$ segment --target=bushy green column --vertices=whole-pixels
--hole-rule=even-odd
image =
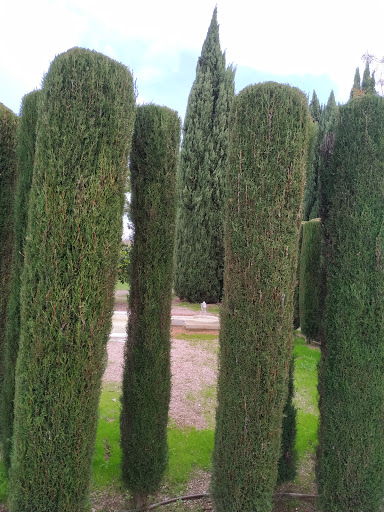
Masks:
[[[281,446],[282,415],[288,392],[288,378],[292,347],[293,298],[296,275],[300,212],[307,156],[309,115],[306,97],[297,89],[274,83],[266,83],[246,88],[236,97],[230,118],[229,157],[227,172],[228,201],[227,205],[225,247],[225,288],[223,309],[221,315],[218,394],[213,470],[212,494],[218,512],[267,512],[271,510]]]
[[[327,512],[381,512],[384,484],[384,436],[383,428],[384,406],[384,224],[384,99],[374,94],[354,98],[346,105],[340,108],[340,117],[336,132],[330,171],[334,181],[328,183],[328,209],[324,221],[326,246],[327,288],[325,326],[325,343],[322,349],[322,361],[319,386],[321,419],[319,437],[320,442],[318,476],[323,510]]]
[[[302,333],[310,340],[322,341],[323,323],[324,276],[322,266],[322,249],[323,235],[321,219],[314,219],[302,224],[302,240],[300,256],[300,288],[299,292],[300,314],[300,324]]]
[[[14,224],[15,228],[14,247],[14,269],[8,307],[8,313],[4,344],[4,380],[1,392],[1,412],[2,454],[7,472],[10,466],[11,445],[13,430],[15,379],[15,370],[19,344],[20,326],[20,298],[21,274],[24,264],[24,252],[27,224],[27,215],[29,195],[32,181],[33,166],[35,153],[36,129],[38,110],[38,101],[41,96],[41,91],[35,91],[30,93],[23,98],[17,135],[17,151],[19,178],[15,196],[15,207]]]
[[[18,122],[18,117],[9,109],[0,103],[0,390],[2,386],[4,374],[4,350],[8,303],[11,289],[13,266],[14,244],[14,220],[13,216],[15,191],[18,179],[18,171],[16,153],[16,133]]]
[[[130,311],[127,342],[125,352],[121,422],[121,442],[123,454],[122,469],[124,482],[133,495],[137,506],[141,507],[149,494],[157,489],[167,465],[167,428],[171,381],[170,366],[170,322],[173,270],[173,255],[176,208],[176,174],[180,136],[180,120],[177,113],[165,107],[147,105],[138,107],[130,161],[132,195],[131,202],[131,218],[135,229],[131,260],[131,284],[129,301]]]
[[[225,170],[227,155],[227,138],[229,109],[234,95],[234,69],[230,67],[226,68],[225,55],[220,48],[216,7],[211,22],[196,69],[196,77],[190,93],[183,129],[183,140],[181,149],[178,185],[178,206],[175,251],[175,277],[174,288],[177,295],[193,302],[216,302],[221,300],[223,285],[224,247]]]
[[[15,418],[9,489],[9,509],[13,512],[82,512],[88,509],[88,492],[97,421],[100,386],[106,360],[106,346],[111,325],[118,257],[122,230],[123,192],[134,119],[134,93],[132,75],[126,67],[96,52],[75,48],[56,57],[44,79],[37,131],[35,159],[29,206],[24,268],[22,273],[20,346],[16,369]]]

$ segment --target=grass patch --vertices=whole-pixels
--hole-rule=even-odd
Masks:
[[[185,307],[192,310],[197,311],[201,311],[201,307],[200,303],[181,302],[176,304],[179,307]],[[218,304],[211,304],[213,305],[208,304],[206,309],[207,313],[216,314],[220,314],[220,305]]]
[[[127,283],[122,283],[119,281],[117,281],[115,288],[115,290],[125,290],[129,291],[129,284]]]
[[[99,406],[99,418],[96,438],[95,453],[93,463],[93,483],[100,491],[110,486],[114,487],[119,486],[121,479],[121,457],[119,416],[120,418],[120,386],[113,383],[109,383],[104,386],[101,394]]]
[[[295,337],[294,342],[294,349],[293,353],[295,361],[294,386],[295,388],[295,403],[298,410],[297,417],[297,427],[296,448],[300,466],[300,461],[307,453],[314,454],[317,444],[318,414],[318,399],[317,382],[318,384],[317,369],[318,363],[321,357],[320,350],[310,347],[302,337]]]
[[[120,411],[120,386],[112,383],[106,383],[102,391],[99,408],[99,417],[93,465],[93,489],[99,491],[106,490],[110,491],[122,489],[121,476],[121,458],[119,421]],[[213,430],[197,430],[193,428],[178,428],[170,422],[168,429],[169,463],[167,472],[165,476],[165,484],[169,487],[175,487],[179,489],[187,484],[192,473],[197,469],[206,470],[210,469],[210,462],[213,449],[213,442],[214,434]]]
[[[175,335],[175,340],[184,340],[188,342],[193,346],[207,351],[215,355],[218,353],[218,347],[219,349],[218,340],[218,334],[203,334],[181,333]]]
[[[183,486],[188,482],[191,475],[196,469],[209,470],[211,466],[211,456],[213,449],[214,435],[214,431],[210,429],[201,430],[197,430],[193,428],[187,428],[181,429],[171,425],[168,429],[169,463],[168,469],[166,475],[166,479],[171,486]]]

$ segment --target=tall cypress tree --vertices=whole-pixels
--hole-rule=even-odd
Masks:
[[[14,220],[13,216],[15,191],[17,184],[18,176],[18,172],[16,152],[16,133],[18,122],[18,117],[7,107],[0,103],[0,390],[2,386],[4,373],[4,352],[8,303],[10,295],[13,269],[14,241]]]
[[[33,179],[30,194],[25,260],[22,276],[20,341],[16,372],[14,431],[10,475],[9,509],[13,512],[82,512],[88,509],[88,493],[98,414],[100,387],[106,360],[106,347],[111,325],[124,202],[124,185],[134,120],[134,92],[132,76],[126,67],[96,52],[75,48],[55,58],[44,80],[38,121]]]
[[[331,163],[332,181],[327,185],[328,208],[324,217],[326,247],[327,289],[325,323],[325,344],[322,348],[322,362],[320,372],[320,415],[318,480],[324,509],[328,512],[381,512],[384,483],[384,447],[383,438],[384,392],[383,378],[384,372],[384,214],[384,99],[376,95],[366,95],[353,99],[340,110]]]
[[[227,154],[227,134],[229,109],[234,93],[234,69],[225,66],[225,54],[221,52],[217,19],[217,8],[215,8],[205,42],[197,65],[196,76],[189,97],[183,130],[183,139],[180,157],[178,195],[178,209],[176,231],[175,258],[175,277],[174,288],[177,295],[194,302],[203,300],[215,302],[220,300],[222,294],[223,278],[224,244],[223,240],[224,218],[223,209],[225,192],[224,177]]]
[[[180,121],[176,112],[164,107],[146,105],[138,108],[133,138],[130,166],[132,193],[131,208],[132,220],[135,228],[131,264],[130,314],[128,326],[128,338],[125,350],[121,423],[121,442],[123,454],[122,468],[123,480],[133,495],[136,506],[140,509],[146,500],[146,496],[157,489],[167,465],[167,428],[171,381],[170,368],[170,318],[173,272],[173,255],[176,207],[176,174],[180,136]]]
[[[354,79],[353,86],[350,93],[350,99],[354,98],[353,97],[361,95],[361,79],[360,74],[359,67],[357,67],[355,73]]]
[[[321,110],[322,110],[315,90],[313,93],[311,101],[309,105],[309,110],[313,121],[317,123],[319,123],[321,115]]]
[[[271,510],[273,491],[276,483],[278,462],[281,452],[281,433],[283,408],[287,400],[289,370],[292,350],[293,295],[296,275],[300,212],[308,146],[308,126],[310,119],[306,96],[297,89],[274,83],[265,83],[246,88],[235,98],[230,119],[229,154],[227,178],[228,195],[226,219],[225,252],[225,293],[221,317],[218,394],[218,403],[213,461],[213,498],[218,512],[267,512]]]
[[[4,351],[4,380],[1,392],[1,425],[3,457],[7,472],[10,466],[11,443],[13,431],[14,407],[15,373],[19,342],[20,328],[20,298],[21,274],[24,264],[24,251],[26,235],[28,202],[32,180],[36,135],[36,128],[38,113],[38,102],[41,96],[41,91],[35,91],[30,93],[23,98],[17,135],[17,152],[19,175],[19,179],[15,197],[15,213],[14,222],[15,228],[14,251],[14,267],[11,291],[9,300]]]

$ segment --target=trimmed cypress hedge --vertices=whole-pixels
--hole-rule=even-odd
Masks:
[[[384,404],[384,219],[384,98],[372,94],[354,98],[340,109],[340,116],[336,130],[330,173],[333,178],[328,184],[328,209],[324,220],[326,247],[327,293],[325,309],[325,344],[322,348],[322,360],[319,385],[321,419],[319,437],[320,442],[318,476],[323,509],[329,512],[381,512],[384,484],[384,453],[383,430]]]
[[[298,257],[298,262],[296,272],[296,281],[294,291],[294,306],[293,321],[293,325],[294,329],[298,329],[300,326],[300,317],[299,298],[300,276],[300,257]],[[301,251],[302,235],[302,222],[300,226],[298,245],[298,254],[299,256]]]
[[[296,88],[269,82],[245,88],[236,98],[230,117],[229,161],[227,171],[228,198],[226,220],[225,255],[225,293],[221,317],[218,394],[218,403],[213,464],[212,494],[218,512],[267,512],[271,510],[279,457],[281,452],[281,434],[283,409],[287,398],[289,369],[292,351],[293,293],[296,279],[297,253],[300,222],[300,210],[307,159],[309,114],[306,96]]]
[[[323,329],[322,325],[323,321],[323,282],[322,259],[321,255],[322,249],[322,225],[320,219],[312,219],[314,220],[302,223],[302,240],[300,256],[300,286],[299,293],[300,315],[300,324],[302,333],[310,340],[321,341]]]
[[[131,256],[131,284],[129,300],[130,312],[128,327],[128,339],[125,349],[121,422],[121,440],[123,455],[122,468],[123,480],[135,498],[136,506],[141,506],[147,495],[157,490],[167,464],[167,428],[171,381],[170,366],[170,321],[173,269],[173,255],[176,208],[176,174],[180,136],[180,120],[177,113],[165,107],[147,105],[138,107],[130,160],[132,194],[131,203],[131,217],[134,227],[134,238]]]
[[[120,243],[122,232],[123,192],[134,119],[134,87],[131,73],[122,65],[96,52],[75,48],[55,58],[44,80],[37,130],[35,159],[29,207],[24,269],[22,274],[20,347],[16,370],[15,417],[9,488],[9,507],[12,512],[66,511],[77,512],[88,510],[88,492],[97,421],[100,386],[106,360],[106,346],[110,331]]]
[[[9,109],[0,102],[0,390],[2,386],[4,374],[4,351],[7,313],[9,297],[10,296],[13,268],[14,246],[14,221],[13,216],[15,191],[18,179],[18,173],[16,153],[16,134],[18,122],[18,117]]]
[[[15,370],[19,344],[20,328],[20,300],[21,274],[24,264],[24,251],[27,223],[28,202],[32,179],[36,137],[36,128],[38,112],[38,102],[41,96],[41,91],[34,91],[23,97],[17,134],[17,151],[19,178],[15,196],[15,209],[14,224],[15,228],[14,247],[14,269],[8,307],[8,313],[4,344],[4,380],[1,392],[1,414],[2,454],[7,472],[10,466],[11,444],[13,430],[15,379]]]

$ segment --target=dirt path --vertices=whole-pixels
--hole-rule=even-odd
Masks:
[[[175,327],[172,331],[171,352],[171,362],[172,384],[170,407],[170,418],[179,426],[190,426],[199,429],[208,428],[211,423],[209,419],[213,416],[213,401],[205,396],[205,389],[215,386],[217,374],[217,358],[216,354],[217,340],[212,342],[212,350],[207,350],[186,340],[177,339],[177,335],[186,330]],[[123,357],[125,342],[110,340],[107,347],[108,353],[108,364],[103,378],[104,382],[121,382],[123,370]]]

